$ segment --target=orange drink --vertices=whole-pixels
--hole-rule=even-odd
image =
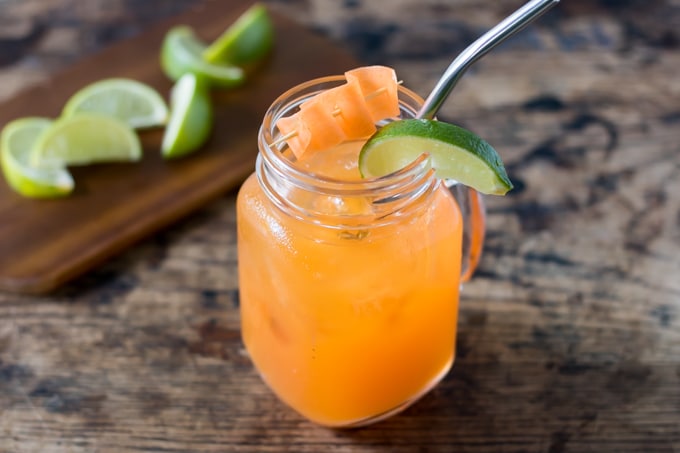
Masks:
[[[257,171],[243,184],[238,197],[238,247],[242,332],[246,349],[260,374],[281,400],[312,421],[329,426],[354,426],[373,422],[401,410],[436,385],[453,364],[463,252],[463,227],[470,220],[441,180],[436,179],[425,157],[387,177],[363,180],[356,165],[362,140],[345,142],[297,162],[290,161],[285,145],[273,146],[277,138],[275,119],[296,109],[300,101],[339,83],[339,78],[327,78],[306,83],[284,94],[267,112],[261,131]],[[401,116],[412,116],[422,100],[402,87],[398,88]]]

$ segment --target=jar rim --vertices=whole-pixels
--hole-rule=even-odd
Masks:
[[[346,81],[345,77],[336,75],[313,79],[298,85],[286,91],[273,102],[266,112],[258,134],[258,144],[259,152],[256,164],[256,174],[261,187],[269,199],[283,211],[300,219],[343,229],[363,228],[367,224],[374,226],[392,223],[395,219],[412,211],[431,195],[439,183],[427,154],[423,154],[404,168],[384,176],[354,180],[344,180],[318,174],[300,167],[283,155],[284,144],[277,142],[281,134],[276,134],[276,123],[278,119],[297,111],[304,101],[323,91],[334,87]],[[340,197],[344,199],[359,197],[369,201],[373,207],[370,213],[344,214],[340,215],[334,212],[310,211],[310,207],[300,205],[290,197],[290,193],[313,194],[318,197]],[[398,86],[400,117],[414,117],[424,100],[414,92],[402,86]],[[377,125],[383,125],[395,119],[390,117]],[[326,217],[336,220],[325,222]],[[338,221],[339,216],[344,220]]]
[[[349,191],[360,191],[381,189],[386,186],[391,186],[404,178],[409,179],[426,172],[430,169],[429,158],[424,154],[403,168],[387,175],[375,177],[370,177],[355,181],[350,181],[331,177],[307,171],[288,159],[271,144],[276,142],[277,138],[274,133],[276,121],[281,117],[298,107],[302,102],[310,97],[314,91],[307,92],[315,87],[319,87],[315,91],[320,92],[334,84],[338,84],[346,81],[345,75],[331,75],[313,79],[299,84],[287,90],[274,100],[265,113],[258,135],[258,145],[260,153],[265,159],[270,164],[294,178],[315,185],[322,185],[329,190],[345,193]],[[417,110],[424,102],[421,96],[403,85],[399,85],[398,90],[400,109],[413,115],[417,114]]]

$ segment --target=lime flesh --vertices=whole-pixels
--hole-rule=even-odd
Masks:
[[[8,184],[12,189],[21,195],[33,198],[52,198],[65,196],[72,192],[75,183],[68,171],[62,167],[38,167],[30,165],[30,154],[38,136],[51,126],[52,121],[45,118],[30,117],[15,120],[7,124],[0,135],[0,150],[3,173]]]
[[[81,89],[69,99],[63,110],[63,116],[70,116],[78,113],[89,112],[100,113],[110,115],[128,123],[131,127],[139,129],[163,125],[167,122],[168,112],[167,105],[158,92],[151,87],[135,80],[118,78],[100,80]]]
[[[142,151],[140,141],[133,129],[126,123],[116,118],[106,115],[95,113],[82,113],[61,118],[56,121],[39,136],[30,156],[30,163],[35,166],[53,166],[84,165],[92,163],[122,161],[136,161],[141,159]]]
[[[408,165],[424,153],[428,154],[438,177],[455,180],[485,194],[504,195],[513,187],[498,153],[493,147],[472,132],[455,125],[433,120],[409,119],[390,123],[379,130],[363,145],[359,158],[359,168],[363,177],[380,177],[396,171]]]
[[[241,84],[244,80],[244,74],[242,69],[232,65],[223,65],[213,64],[204,60],[202,55],[206,47],[195,35],[192,29],[186,26],[177,26],[169,31],[166,35],[161,50],[161,65],[166,75],[175,82],[186,73],[193,73],[211,85],[221,87],[232,87]]]

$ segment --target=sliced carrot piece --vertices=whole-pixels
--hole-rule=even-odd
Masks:
[[[357,139],[366,137],[372,134],[376,129],[374,122],[366,104],[359,86],[357,83],[347,83],[324,92],[307,101],[301,105],[301,109],[305,109],[312,103],[320,103],[318,107],[325,110],[330,113],[343,131],[347,139]]]
[[[393,69],[385,66],[365,66],[346,72],[347,83],[326,91],[304,102],[300,107],[300,111],[289,117],[280,118],[277,122],[277,127],[283,136],[289,136],[286,141],[298,160],[307,152],[324,150],[337,145],[346,139],[356,139],[366,137],[374,132],[376,123],[386,118],[399,116],[400,112],[398,100],[398,85],[396,75]]]
[[[305,108],[291,116],[279,118],[276,125],[283,136],[289,136],[286,141],[298,160],[302,158],[305,153],[327,149],[340,144],[346,137],[344,133],[330,111],[320,102],[311,102]]]
[[[300,116],[300,122],[308,129],[311,136],[309,144],[306,151],[318,151],[330,148],[339,144],[346,138],[344,133],[333,116],[332,112],[328,111],[321,103],[311,103],[306,108],[301,110],[296,114]]]
[[[289,136],[286,140],[287,144],[298,160],[300,159],[308,147],[311,140],[311,134],[308,128],[301,124],[299,115],[296,114],[288,117],[282,117],[277,121],[276,125],[282,136]]]
[[[373,121],[377,122],[386,118],[394,117],[400,114],[398,99],[398,84],[395,71],[391,68],[384,66],[366,66],[347,71],[345,75],[349,83],[358,83]]]

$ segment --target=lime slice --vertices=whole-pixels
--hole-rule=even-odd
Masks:
[[[199,149],[209,138],[212,127],[213,116],[212,107],[207,87],[195,74],[189,73],[181,77],[173,88],[171,96],[171,116],[162,141],[162,154],[167,158],[174,158],[186,155]]]
[[[428,153],[438,177],[453,179],[482,193],[488,194],[503,195],[513,187],[508,177],[501,159],[497,152],[486,142],[470,131],[448,123],[431,120],[417,119],[409,119],[390,123],[379,130],[364,144],[359,157],[359,169],[363,177],[379,177],[396,171],[406,166],[423,153]]]
[[[89,85],[80,90],[68,100],[62,114],[66,116],[84,112],[91,112],[107,114],[127,122],[133,128],[145,128],[163,125],[167,122],[168,109],[164,100],[152,87],[137,81],[129,79],[114,78],[99,81]]]
[[[212,63],[228,63],[240,65],[256,62],[264,57],[273,47],[274,39],[274,31],[271,19],[265,6],[261,4],[255,4],[247,10],[204,51],[202,55],[205,60]]]
[[[179,26],[172,29],[166,34],[161,51],[161,65],[166,75],[171,79],[175,81],[187,73],[193,73],[205,80],[211,85],[223,87],[230,87],[235,86],[243,82],[244,78],[243,70],[237,67],[229,65],[219,65],[210,63],[204,60],[202,56],[205,46],[195,35],[192,29],[186,26]]]
[[[133,129],[126,123],[114,117],[97,113],[81,113],[73,116],[63,117],[56,121],[39,136],[30,156],[30,162],[35,166],[82,165],[93,163],[119,161],[136,161],[141,159],[142,153],[140,141]]]
[[[63,196],[68,194],[73,190],[74,182],[67,170],[62,167],[34,167],[29,164],[30,154],[38,136],[51,126],[52,120],[32,117],[15,120],[7,124],[0,135],[0,151],[2,167],[5,178],[10,187],[23,196],[35,198],[50,198]]]

